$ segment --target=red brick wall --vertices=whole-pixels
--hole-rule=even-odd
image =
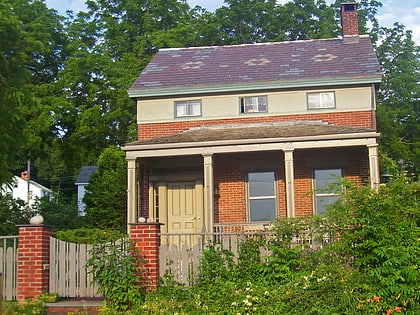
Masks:
[[[215,156],[214,169],[214,180],[219,189],[219,195],[215,201],[215,223],[247,222],[247,202],[246,179],[246,174],[251,171],[272,170],[267,164],[272,165],[276,160],[278,164],[273,168],[278,178],[277,185],[278,199],[279,203],[277,206],[281,216],[286,216],[285,184],[284,179],[284,160],[283,153],[279,152],[269,153],[233,154]]]
[[[49,268],[48,268],[50,261],[50,244],[51,228],[43,225],[24,225],[19,226],[18,253],[17,293],[17,300],[21,301],[39,296],[41,293],[49,291]]]
[[[281,217],[286,217],[286,196],[284,174],[284,158],[282,152],[274,152],[270,153],[237,154],[221,155],[216,155],[214,165],[214,178],[219,190],[219,195],[215,201],[215,223],[245,222],[247,211],[246,173],[250,171],[274,169],[277,175],[278,210]],[[308,216],[313,215],[314,208],[312,190],[313,192],[313,172],[314,168],[337,167],[343,167],[345,178],[358,183],[369,181],[369,168],[367,156],[367,148],[363,147],[356,148],[349,148],[314,150],[296,150],[294,154],[295,190],[295,208],[296,216]],[[310,161],[314,159],[325,162],[323,166],[317,166],[311,165]],[[278,167],[266,166],[273,163],[273,161],[278,161]],[[250,161],[255,161],[255,166],[250,168]],[[337,159],[343,161],[343,165],[337,164]],[[244,163],[248,167],[241,167]]]
[[[148,223],[130,224],[130,239],[135,242],[137,248],[144,261],[139,267],[143,270],[143,283],[147,289],[156,289],[158,285],[159,275],[159,257],[160,235],[160,230],[161,223]]]
[[[332,124],[345,126],[349,126],[365,128],[372,128],[372,111],[361,111],[359,112],[351,112],[331,113],[317,114],[295,115],[273,116],[257,116],[231,119],[209,120],[176,121],[163,123],[141,124],[138,125],[138,140],[159,137],[187,130],[193,127],[197,127],[209,125],[245,123],[281,122],[284,121],[309,120],[318,120]]]

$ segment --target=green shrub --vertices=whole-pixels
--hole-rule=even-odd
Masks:
[[[345,182],[339,201],[332,206],[323,217],[280,219],[276,222],[272,234],[267,238],[261,236],[249,237],[240,245],[239,256],[236,260],[231,252],[213,244],[203,251],[197,279],[189,287],[175,282],[169,273],[156,292],[150,292],[131,301],[130,314],[186,314],[190,315],[201,314],[276,314],[289,315],[300,314],[361,314],[394,314],[399,313],[413,315],[420,309],[418,257],[419,257],[420,185],[402,180],[381,188],[377,193],[366,187],[358,187]],[[119,314],[115,308],[108,307],[103,314]],[[268,249],[266,257],[261,255],[261,248]],[[318,246],[317,250],[311,249],[310,244]],[[293,244],[296,239],[300,240],[300,245]],[[327,238],[330,242],[324,242],[322,238]]]
[[[90,252],[90,258],[86,264],[92,274],[94,279],[99,285],[98,292],[102,294],[107,304],[117,311],[125,311],[129,310],[136,304],[141,303],[144,297],[144,293],[141,281],[142,271],[139,266],[142,262],[140,255],[134,244],[126,239],[105,242],[102,238],[99,243],[94,244]]]
[[[84,244],[91,244],[101,242],[102,240],[107,241],[120,239],[126,235],[116,230],[109,229],[91,228],[82,227],[84,228],[73,229],[69,230],[62,230],[53,232],[53,236],[61,240],[69,242]]]

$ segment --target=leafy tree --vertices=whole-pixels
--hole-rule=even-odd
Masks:
[[[217,23],[219,24],[219,34],[221,41],[225,44],[236,44],[258,42],[264,42],[274,39],[278,34],[279,28],[277,14],[276,0],[225,0],[226,5],[216,10]]]
[[[280,17],[282,32],[282,40],[303,40],[335,37],[340,34],[339,30],[339,26],[334,17],[336,12],[332,6],[328,6],[324,0],[296,0],[287,3],[281,7],[280,13]]]
[[[77,207],[73,205],[63,202],[59,196],[57,196],[53,199],[51,199],[44,197],[38,200],[33,207],[33,211],[43,216],[44,220],[44,224],[47,224],[52,226],[54,230],[73,229],[77,228],[80,222]]]
[[[11,171],[16,165],[22,147],[26,139],[23,131],[24,121],[22,106],[27,98],[27,92],[26,85],[29,73],[25,66],[24,61],[25,57],[23,51],[26,43],[21,26],[21,22],[13,10],[10,2],[3,0],[0,4],[0,135],[0,145],[2,149],[0,151],[0,185],[11,179],[13,175]]]
[[[380,141],[382,155],[392,159],[399,164],[406,171],[418,174],[420,170],[420,85],[420,48],[413,43],[411,31],[405,29],[402,24],[396,23],[393,28],[380,28],[378,32],[380,40],[376,50],[384,71],[384,78],[378,92],[378,128],[382,135]],[[389,164],[386,171],[391,171]]]
[[[4,195],[0,194],[0,222],[2,222],[0,225],[0,236],[13,235],[17,235],[17,231],[16,224],[26,224],[29,222],[30,216],[27,212],[25,202],[22,200],[16,200],[12,198],[8,193]]]
[[[109,147],[103,151],[99,158],[97,163],[98,169],[91,177],[89,185],[86,186],[86,193],[84,199],[86,206],[86,220],[88,225],[94,227],[109,228],[121,231],[125,231],[127,226],[126,209],[126,192],[127,170],[124,152],[116,147]]]

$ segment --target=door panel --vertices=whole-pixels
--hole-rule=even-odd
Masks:
[[[167,195],[168,207],[168,221],[169,233],[189,233],[197,231],[197,221],[201,221],[201,217],[197,217],[197,210],[195,182],[184,182],[180,183],[168,183]]]

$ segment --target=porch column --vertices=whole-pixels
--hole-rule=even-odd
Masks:
[[[213,228],[214,200],[214,186],[213,167],[213,163],[212,154],[203,155],[204,161],[204,210],[205,220],[204,224],[205,224],[207,231],[205,232],[213,232]]]
[[[379,172],[378,153],[378,144],[371,144],[373,145],[368,145],[369,161],[370,181],[372,189],[376,190],[379,188],[380,180]]]
[[[294,149],[286,149],[285,151],[284,149],[285,165],[285,170],[286,192],[286,199],[287,213],[287,217],[291,218],[295,217],[295,211],[294,188],[294,168],[293,153]]]
[[[136,215],[137,209],[137,194],[136,190],[137,186],[136,169],[136,159],[127,159],[128,164],[127,171],[128,172],[127,177],[128,182],[127,183],[127,215],[128,233],[130,233],[129,225],[133,223],[137,223],[137,213]]]

